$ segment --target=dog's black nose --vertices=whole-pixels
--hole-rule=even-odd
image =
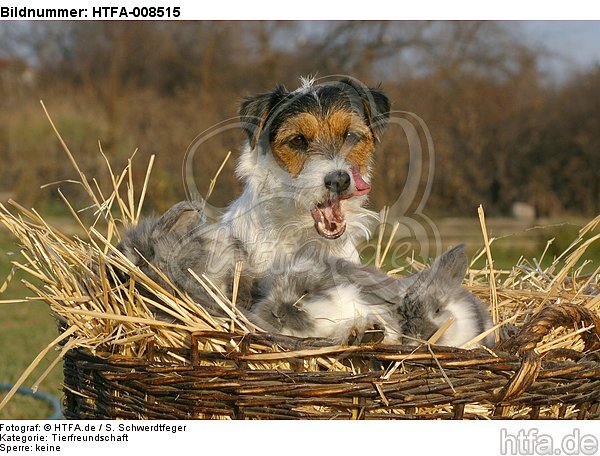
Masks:
[[[347,172],[343,171],[335,171],[326,175],[324,179],[324,183],[327,189],[333,193],[340,194],[349,188],[351,180],[350,176]]]

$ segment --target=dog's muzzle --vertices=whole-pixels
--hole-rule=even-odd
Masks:
[[[341,208],[340,201],[354,197],[368,194],[371,187],[362,177],[356,165],[352,169],[352,179],[348,172],[341,170],[335,171],[326,175],[324,179],[324,185],[330,191],[330,196],[324,201],[316,204],[311,210],[311,214],[315,222],[315,228],[320,235],[327,239],[335,239],[340,237],[346,230],[346,223],[345,216]],[[354,180],[354,191],[348,193],[350,186]]]

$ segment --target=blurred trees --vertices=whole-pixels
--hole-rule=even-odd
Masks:
[[[600,68],[591,69],[558,86],[547,84],[538,66],[542,50],[526,47],[513,26],[492,22],[325,22],[131,22],[11,23],[2,25],[0,57],[0,155],[0,193],[10,193],[30,204],[50,203],[57,195],[51,190],[40,191],[38,185],[71,177],[72,172],[48,126],[37,101],[43,98],[63,135],[87,172],[106,181],[97,142],[118,166],[137,148],[144,161],[152,154],[158,155],[148,203],[159,211],[183,196],[181,165],[187,147],[200,132],[221,121],[235,117],[239,100],[245,95],[270,89],[278,82],[294,88],[300,75],[347,74],[374,85],[380,83],[390,96],[395,110],[412,112],[424,119],[434,139],[436,171],[427,211],[448,214],[472,215],[480,202],[496,214],[507,214],[516,200],[533,204],[542,217],[567,212],[590,215],[600,212]],[[373,198],[375,206],[392,203],[406,182],[409,163],[407,142],[399,128],[391,127],[378,153]],[[193,162],[199,190],[203,193],[228,150],[237,153],[242,134],[230,129],[202,145]],[[221,176],[212,200],[225,205],[239,190],[230,162]],[[3,62],[25,62],[34,78],[11,75]]]

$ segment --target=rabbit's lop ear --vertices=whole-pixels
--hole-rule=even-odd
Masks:
[[[193,229],[197,225],[201,223],[201,204],[197,202],[183,201],[174,205],[159,218],[154,229],[153,237],[157,237],[168,234],[175,234],[181,236]]]
[[[466,274],[468,267],[468,260],[465,251],[465,244],[460,244],[444,253],[435,260],[430,270],[433,277],[438,286],[452,287],[452,288],[460,286]]]

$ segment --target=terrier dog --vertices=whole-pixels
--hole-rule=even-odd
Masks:
[[[359,263],[359,256],[356,245],[369,233],[369,218],[376,218],[376,214],[364,208],[369,191],[373,152],[383,133],[389,118],[390,102],[381,89],[366,87],[356,81],[348,79],[340,81],[317,84],[311,79],[303,79],[301,87],[291,92],[279,85],[271,92],[249,97],[241,105],[240,118],[247,137],[237,168],[237,176],[245,183],[242,195],[233,202],[224,215],[222,222],[231,237],[244,248],[250,267],[258,274],[274,270],[278,258],[286,261],[301,248],[306,252],[309,245],[323,257],[334,255]]]
[[[390,102],[380,88],[368,88],[351,79],[317,84],[311,79],[303,79],[300,89],[288,91],[281,85],[271,92],[248,97],[240,106],[240,119],[247,136],[237,168],[237,175],[244,183],[243,193],[227,209],[221,221],[209,224],[198,214],[198,224],[186,222],[194,212],[181,203],[167,212],[160,223],[143,223],[128,232],[119,249],[135,264],[149,263],[161,270],[173,283],[193,297],[202,297],[204,292],[196,281],[190,279],[188,268],[200,275],[205,272],[224,293],[229,294],[235,261],[243,260],[243,283],[251,283],[253,278],[284,271],[285,266],[296,255],[317,257],[325,261],[331,254],[359,264],[358,242],[369,234],[368,221],[377,215],[363,207],[370,189],[370,179],[374,148],[380,140],[389,118]],[[151,226],[185,226],[184,232],[166,236]],[[211,274],[210,270],[216,263],[218,274]],[[135,250],[146,252],[142,260]],[[251,290],[248,286],[248,295],[241,298],[250,300]]]

